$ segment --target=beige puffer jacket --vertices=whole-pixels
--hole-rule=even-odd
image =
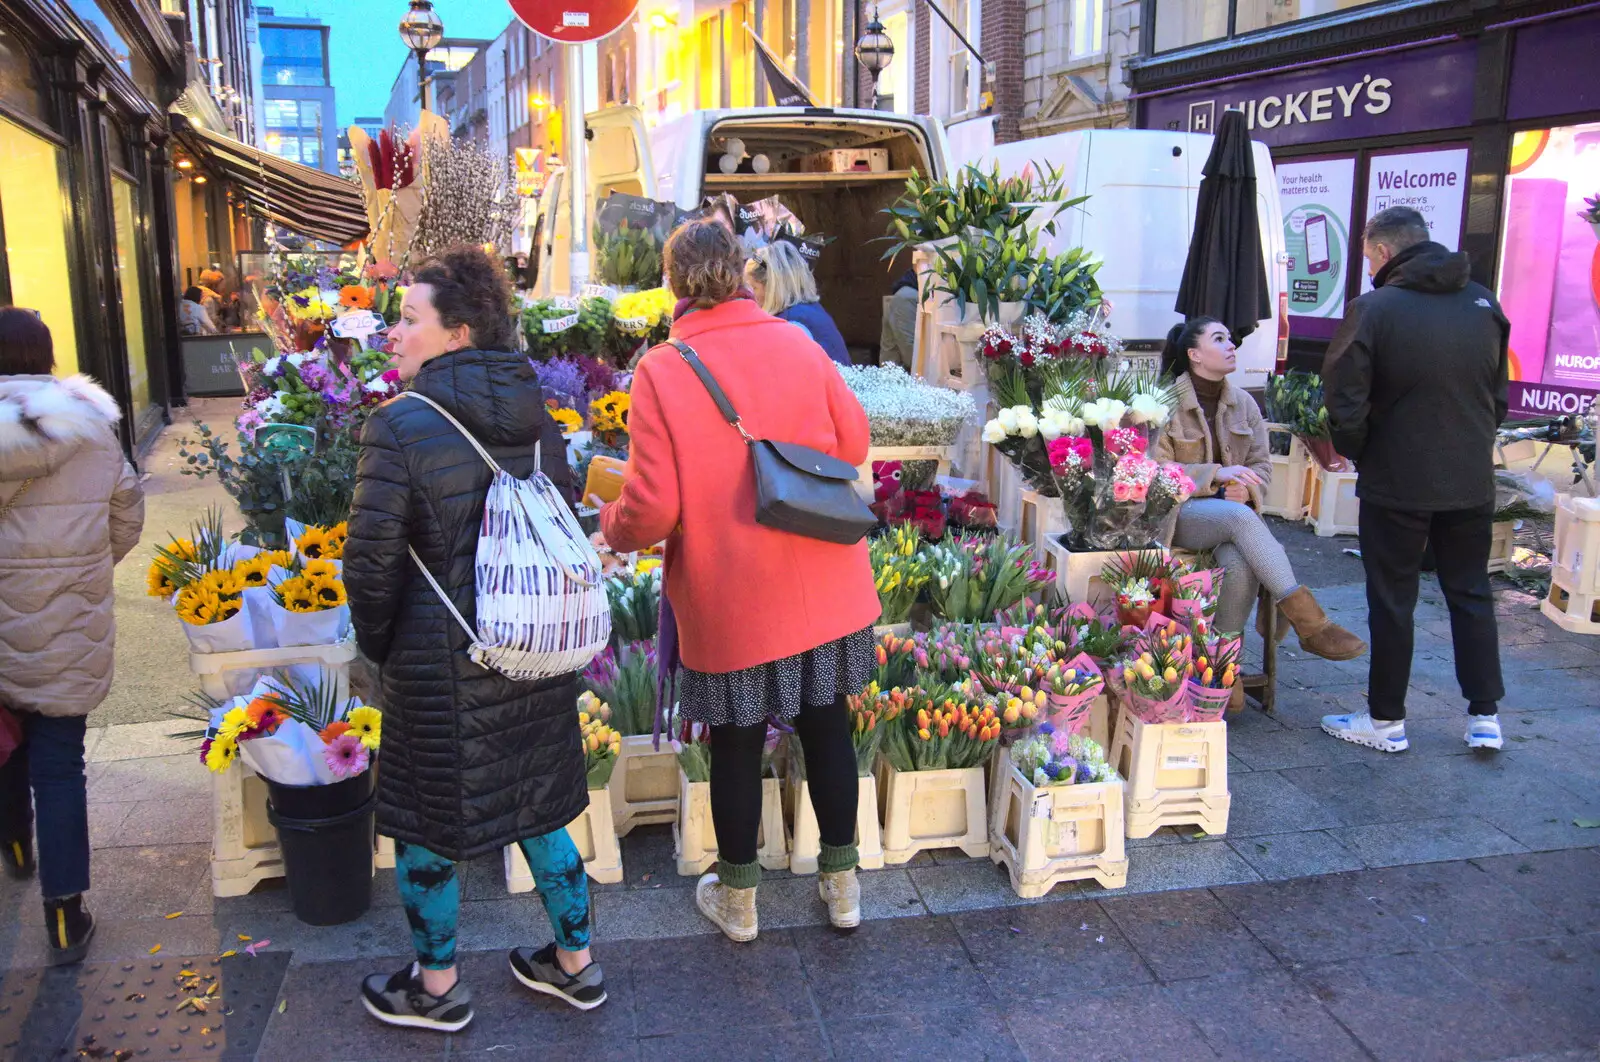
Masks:
[[[0,704],[49,716],[85,716],[104,700],[112,680],[114,650],[113,567],[139,540],[143,522],[143,493],[136,474],[125,458],[113,428],[120,415],[115,401],[88,377],[0,376],[0,510],[15,500],[10,512],[0,519]]]

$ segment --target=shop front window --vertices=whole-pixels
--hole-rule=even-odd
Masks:
[[[122,304],[122,319],[127,349],[127,367],[132,411],[136,417],[151,405],[142,284],[136,224],[137,187],[131,182],[121,177],[113,177],[113,183],[117,267]]]
[[[78,371],[76,330],[68,263],[67,219],[62,188],[62,149],[17,125],[0,118],[0,158],[7,160],[0,168],[0,225],[4,239],[0,249],[0,303],[37,310],[52,334],[57,374],[68,375]]]
[[[1546,387],[1540,394],[1551,394],[1563,388],[1600,391],[1600,260],[1600,123],[1519,132],[1514,136],[1509,161],[1498,292],[1504,312],[1510,321],[1510,378]],[[1573,412],[1572,408],[1555,401],[1539,412]]]
[[[1364,5],[1375,0],[1155,0],[1155,51],[1159,53],[1232,36],[1236,36]]]

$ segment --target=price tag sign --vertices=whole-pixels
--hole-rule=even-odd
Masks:
[[[619,294],[616,288],[608,285],[589,283],[582,288],[581,295],[582,299],[601,298],[610,301],[615,301]]]
[[[552,297],[551,302],[555,307],[563,309],[576,310],[580,309],[581,300],[578,296],[565,295]]]
[[[544,334],[553,334],[565,331],[578,323],[580,315],[576,312],[560,318],[546,319],[541,322],[541,327]]]
[[[364,340],[370,335],[383,330],[386,326],[384,321],[378,314],[368,311],[357,311],[340,316],[334,319],[330,327],[337,338]]]

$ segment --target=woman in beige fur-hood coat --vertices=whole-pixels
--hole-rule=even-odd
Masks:
[[[137,475],[124,457],[115,429],[120,413],[113,398],[86,376],[0,375],[0,602],[0,703],[11,709],[58,717],[87,715],[104,700],[112,680],[114,648],[113,567],[139,540],[143,522],[143,495]]]

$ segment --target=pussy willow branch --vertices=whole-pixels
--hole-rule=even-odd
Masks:
[[[456,243],[491,244],[502,251],[508,247],[511,234],[521,210],[506,162],[464,139],[424,138],[422,150],[426,157],[426,180],[422,183],[421,207],[411,250],[420,255],[435,254]]]

